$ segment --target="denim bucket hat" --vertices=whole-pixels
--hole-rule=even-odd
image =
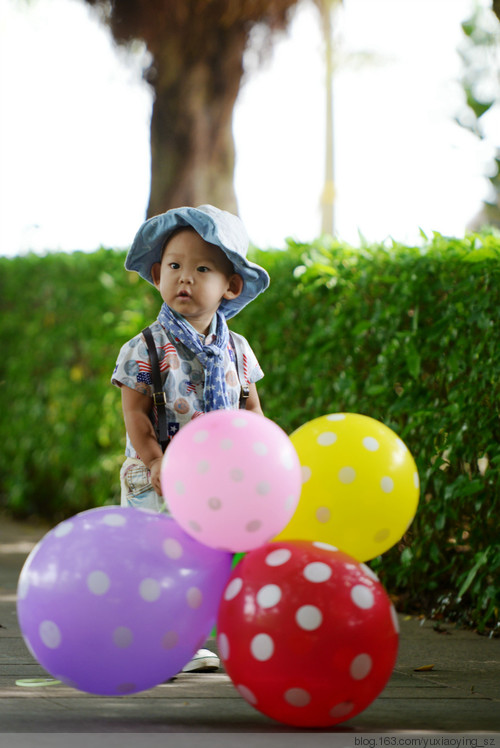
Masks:
[[[154,285],[151,270],[153,264],[161,261],[162,252],[166,242],[173,232],[180,228],[191,227],[206,241],[220,248],[226,255],[233,265],[235,272],[242,277],[244,282],[241,294],[236,298],[231,300],[223,299],[220,306],[221,311],[227,319],[231,318],[268,287],[270,281],[268,273],[260,266],[247,260],[246,255],[249,243],[248,235],[241,221],[237,216],[210,205],[202,205],[197,208],[191,207],[178,207],[146,220],[139,229],[125,261],[125,269],[135,271],[148,282]]]

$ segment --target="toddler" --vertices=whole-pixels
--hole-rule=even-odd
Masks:
[[[269,286],[269,277],[265,269],[247,260],[248,238],[242,223],[237,216],[210,205],[176,208],[145,221],[139,229],[125,261],[126,269],[134,271],[158,289],[163,301],[158,318],[149,328],[158,361],[161,393],[154,386],[155,364],[150,355],[144,330],[121,347],[111,382],[120,388],[126,433],[125,459],[120,472],[122,505],[169,513],[161,494],[160,473],[163,452],[177,432],[193,418],[212,410],[246,408],[262,415],[256,382],[264,376],[256,357],[245,338],[228,330],[227,321]],[[202,648],[182,672],[218,669],[219,659],[208,650]]]

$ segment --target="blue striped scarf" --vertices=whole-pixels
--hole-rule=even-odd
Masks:
[[[194,354],[205,369],[204,406],[206,412],[223,409],[227,409],[231,407],[228,399],[225,380],[224,361],[224,351],[228,348],[229,332],[225,316],[217,310],[217,318],[216,337],[213,343],[206,345],[201,343],[198,334],[195,334],[182,318],[174,314],[167,304],[163,303],[158,318],[163,327],[175,337]]]

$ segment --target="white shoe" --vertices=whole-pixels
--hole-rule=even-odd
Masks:
[[[183,667],[181,672],[185,673],[192,672],[213,672],[219,669],[220,665],[220,659],[213,653],[207,649],[200,649],[195,654],[191,660]]]

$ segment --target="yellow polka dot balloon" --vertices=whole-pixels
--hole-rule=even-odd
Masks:
[[[301,426],[290,437],[300,459],[303,479],[302,491],[298,506],[291,520],[275,540],[310,540],[332,544],[360,561],[369,560],[385,552],[399,540],[408,528],[416,513],[419,496],[419,479],[416,465],[410,452],[401,439],[386,425],[367,416],[351,413],[334,413],[317,418]]]

